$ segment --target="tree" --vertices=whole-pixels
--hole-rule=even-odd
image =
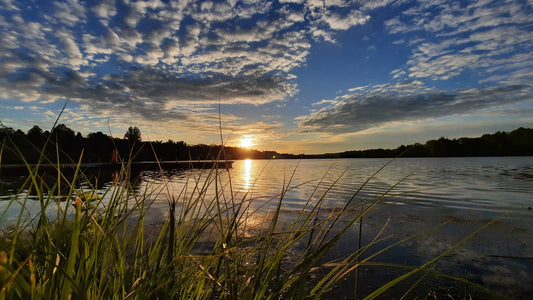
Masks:
[[[52,133],[54,141],[56,139],[61,143],[67,144],[72,142],[75,138],[75,132],[64,124],[60,124],[56,126],[56,127],[52,129]]]
[[[42,129],[39,126],[35,125],[30,129],[28,130],[27,135],[28,138],[31,143],[35,146],[39,148],[43,146],[46,139]]]
[[[29,138],[30,137],[41,137],[43,135],[43,131],[39,126],[35,125],[30,129],[29,129],[27,134]]]
[[[130,126],[124,136],[124,138],[128,140],[131,146],[132,145],[141,141],[141,132],[139,128],[135,126],[133,127]]]
[[[9,127],[2,127],[4,126],[0,127],[0,138],[5,138],[9,136],[9,137],[13,137],[15,133],[15,130],[13,128]]]

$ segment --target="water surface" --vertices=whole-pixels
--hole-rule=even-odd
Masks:
[[[532,298],[533,294],[530,279],[533,275],[533,240],[530,231],[533,224],[533,157],[486,157],[482,158],[402,158],[391,161],[386,159],[256,160],[235,161],[230,171],[218,170],[217,185],[223,187],[233,202],[253,198],[252,208],[265,215],[278,205],[279,195],[284,192],[282,204],[284,221],[289,222],[309,202],[314,203],[327,192],[321,211],[327,212],[343,206],[360,190],[350,204],[355,210],[366,208],[375,198],[384,197],[363,220],[363,244],[368,243],[383,229],[382,237],[388,237],[367,250],[368,256],[395,242],[440,224],[445,225],[421,237],[406,242],[373,259],[372,262],[419,266],[442,253],[487,223],[494,220],[493,224],[430,267],[431,275],[423,278],[407,298],[424,297],[430,293],[441,295],[451,294],[460,297],[471,295],[481,298],[498,298],[499,296],[481,291],[473,285],[448,280],[437,275],[446,274],[467,279],[513,298]],[[200,182],[209,175],[210,170],[168,170],[162,173],[156,170],[139,172],[135,188],[140,194],[147,190],[156,191],[151,194],[154,201],[149,218],[150,225],[159,223],[167,216],[169,199],[183,197],[195,190],[195,182]],[[360,293],[365,294],[406,271],[402,269],[366,266],[362,270],[363,279]],[[358,222],[340,242],[330,258],[341,257],[357,249]],[[11,178],[3,176],[1,182],[0,199],[10,200],[24,178]],[[354,279],[351,273],[332,292],[349,299],[353,295]],[[98,173],[91,181],[98,182],[101,193],[112,186],[112,174]],[[418,277],[395,287],[386,297],[398,298],[414,284]],[[1,221],[7,224],[19,214],[15,204],[11,206]],[[8,201],[0,201],[0,210],[5,212]],[[208,194],[214,195],[215,184],[211,184]]]

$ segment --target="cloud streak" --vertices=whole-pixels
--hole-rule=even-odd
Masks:
[[[487,108],[516,103],[533,99],[532,86],[526,85],[515,85],[492,88],[476,88],[445,91],[430,89],[419,83],[415,82],[410,84],[369,86],[362,88],[360,92],[343,95],[336,100],[335,104],[325,107],[308,115],[297,118],[301,132],[317,132],[340,133],[357,132],[376,127],[392,122],[423,120],[454,115],[466,115]]]

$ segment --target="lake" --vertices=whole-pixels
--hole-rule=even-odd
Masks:
[[[229,174],[220,169],[220,183],[234,201],[245,198],[253,198],[252,208],[259,214],[267,214],[277,206],[280,192],[285,192],[282,204],[282,222],[290,223],[308,200],[315,202],[328,191],[320,209],[325,214],[345,205],[358,189],[362,188],[352,203],[354,209],[363,209],[379,196],[385,196],[362,220],[362,245],[368,244],[381,232],[379,241],[368,248],[364,255],[369,255],[410,236],[441,224],[439,228],[400,244],[377,256],[361,269],[360,295],[365,295],[392,279],[406,272],[401,266],[420,266],[441,254],[489,222],[495,221],[465,243],[439,260],[417,276],[396,285],[385,297],[399,298],[415,284],[415,288],[407,294],[406,298],[424,297],[428,295],[463,297],[470,294],[475,298],[500,298],[497,294],[476,288],[475,283],[512,298],[533,298],[533,287],[531,283],[533,271],[533,157],[485,157],[481,158],[402,158],[391,161],[386,159],[254,160],[235,161]],[[168,213],[168,200],[173,196],[192,192],[195,183],[207,177],[210,170],[167,170],[163,172],[146,170],[137,172],[134,187],[139,193],[150,190],[154,201],[148,219],[148,225],[158,225]],[[20,210],[16,205],[6,207],[25,177],[9,177],[2,175],[0,185],[0,212],[6,212],[0,221],[4,226],[14,221]],[[357,240],[360,224],[356,223],[347,233],[328,258],[333,259],[344,256],[357,249]],[[350,274],[336,285],[331,294],[350,299],[354,289],[354,275]],[[92,185],[96,182],[101,192],[112,187],[113,173],[96,172],[88,179]],[[473,283],[452,281],[449,276],[464,278]],[[381,170],[362,187],[363,183],[386,164]],[[213,183],[208,193],[215,193]],[[88,186],[87,182],[80,185],[81,189]],[[36,210],[39,203],[31,203]]]

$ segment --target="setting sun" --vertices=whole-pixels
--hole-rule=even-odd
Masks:
[[[256,145],[252,142],[255,140],[252,135],[246,135],[242,137],[240,141],[240,147],[247,148],[252,147],[250,146]]]

